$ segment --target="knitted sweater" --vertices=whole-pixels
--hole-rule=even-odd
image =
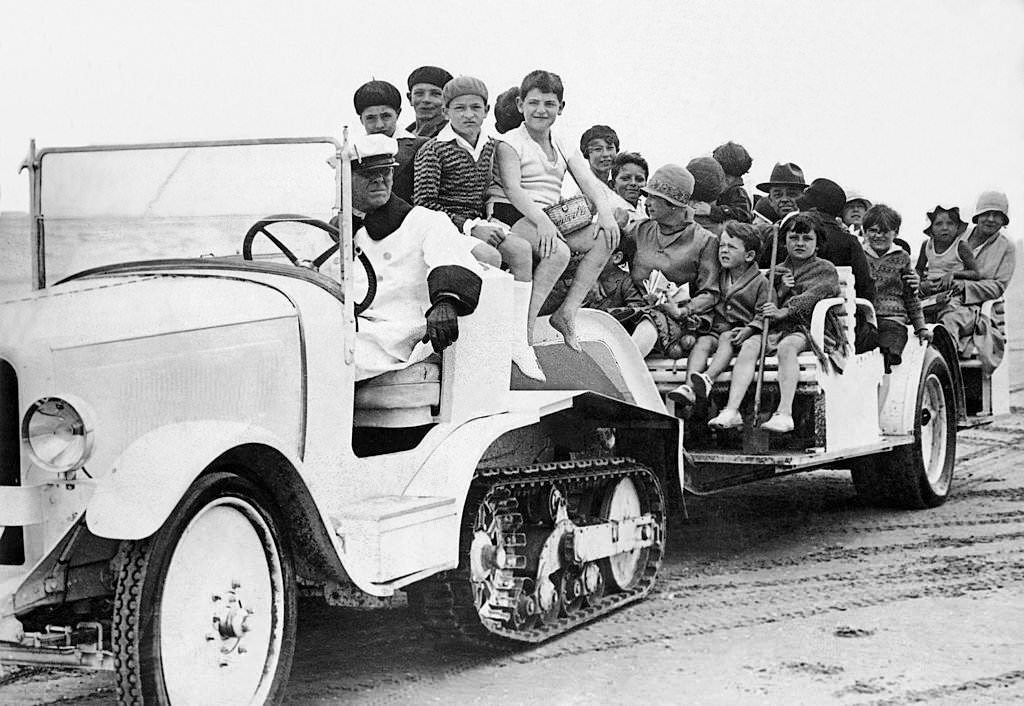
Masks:
[[[454,141],[442,141],[432,138],[416,154],[413,204],[446,213],[460,231],[468,219],[484,218],[485,192],[491,181],[496,142],[489,137],[481,151],[479,160],[475,161],[472,155]]]
[[[780,277],[775,284],[778,306],[789,310],[789,314],[785,320],[790,326],[809,327],[814,307],[822,299],[838,296],[840,292],[838,274],[833,263],[813,255],[807,260],[797,262],[788,258],[780,264],[793,273],[795,282],[792,288],[785,286]]]
[[[910,255],[894,244],[886,254],[878,255],[872,248],[864,248],[875,285],[875,309],[878,317],[897,321],[904,324],[911,323],[916,331],[924,329],[925,323],[919,298],[915,290],[903,281],[902,276],[912,271]]]

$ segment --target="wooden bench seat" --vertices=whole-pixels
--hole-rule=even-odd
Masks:
[[[841,296],[822,300],[815,305],[810,328],[812,338],[824,349],[824,329],[827,312],[834,311],[845,326],[851,353],[855,334],[855,312],[859,309],[865,310],[869,319],[874,320],[874,310],[870,303],[856,297],[851,267],[836,267],[839,276]],[[646,362],[658,389],[663,394],[686,382],[687,358],[674,359],[649,357]],[[803,352],[798,357],[800,369],[799,383],[802,389],[815,386],[822,373],[821,364],[812,352]],[[770,356],[765,359],[765,382],[777,382],[778,360],[776,356]],[[715,379],[716,388],[727,386],[731,378],[731,370],[727,370]]]

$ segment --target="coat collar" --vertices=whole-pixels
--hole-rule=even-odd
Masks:
[[[756,261],[749,264],[747,268],[740,274],[739,278],[734,281],[723,294],[731,293],[740,289],[746,286],[761,273]],[[722,275],[723,279],[727,279],[727,270],[722,269]]]
[[[365,215],[362,220],[362,226],[366,228],[367,233],[371,239],[376,241],[381,240],[396,231],[402,224],[413,207],[398,197],[392,194],[387,202],[381,207]]]

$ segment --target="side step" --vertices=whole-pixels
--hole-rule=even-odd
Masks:
[[[754,454],[737,451],[692,451],[687,453],[687,462],[684,478],[685,490],[697,494],[709,493],[744,484],[787,474],[814,469],[859,457],[892,450],[906,444],[913,443],[913,436],[886,436],[882,442],[828,452],[823,449],[809,449],[803,452],[789,451]]]

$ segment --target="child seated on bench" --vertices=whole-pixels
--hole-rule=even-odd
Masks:
[[[962,297],[954,286],[956,280],[977,281],[981,279],[972,249],[963,238],[969,226],[962,220],[958,206],[948,207],[938,205],[926,214],[931,224],[923,231],[930,238],[922,245],[915,269],[921,278],[921,294],[932,300],[928,302],[927,315],[937,315],[939,311],[951,310],[963,306]]]
[[[688,382],[667,393],[669,398],[680,404],[692,405],[699,399],[705,400],[711,389],[712,381],[729,366],[733,356],[743,343],[760,332],[760,322],[755,318],[761,306],[768,301],[769,284],[758,268],[761,239],[758,229],[750,224],[728,220],[720,237],[718,256],[721,267],[719,275],[720,298],[712,312],[711,333],[700,336],[689,355],[687,366]]]
[[[777,433],[787,433],[794,429],[792,408],[799,376],[798,354],[813,349],[821,361],[825,353],[817,349],[809,334],[809,327],[815,304],[822,299],[838,296],[840,292],[838,273],[832,263],[817,256],[817,252],[824,239],[824,226],[816,214],[792,212],[783,219],[779,234],[780,241],[785,243],[787,257],[776,270],[774,289],[777,302],[770,300],[761,305],[759,315],[768,330],[765,355],[778,354],[779,405],[770,419],[760,428]],[[742,427],[743,421],[739,407],[754,376],[760,352],[761,334],[749,338],[743,343],[733,370],[727,405],[708,425],[714,428],[723,429]],[[835,344],[845,347],[840,328],[832,324],[833,333],[839,338]]]
[[[901,224],[901,217],[895,210],[883,204],[871,206],[863,218],[865,250],[876,290],[875,307],[878,320],[878,343],[882,353],[885,373],[891,373],[891,367],[902,364],[902,353],[908,340],[907,325],[912,323],[916,335],[923,342],[931,341],[931,332],[926,328],[920,300],[916,291],[904,278],[911,270],[910,255],[894,243]]]

